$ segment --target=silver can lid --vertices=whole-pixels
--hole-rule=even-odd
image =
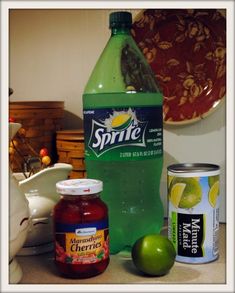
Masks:
[[[95,194],[101,192],[103,189],[103,182],[99,180],[93,179],[70,179],[66,180],[60,181],[56,183],[56,189],[59,194],[66,195],[84,195]]]
[[[215,164],[205,163],[183,163],[179,164],[174,164],[167,167],[168,173],[170,175],[178,174],[176,175],[185,177],[197,175],[200,176],[208,176],[219,175],[220,173],[220,168],[219,166]]]

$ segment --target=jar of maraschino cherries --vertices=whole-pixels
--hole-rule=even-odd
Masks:
[[[66,277],[75,278],[85,278],[94,276],[103,272],[107,267],[109,263],[109,241],[108,218],[108,209],[106,205],[100,198],[100,194],[103,188],[102,181],[91,179],[69,179],[57,183],[56,188],[61,197],[60,201],[55,206],[53,212],[54,231],[55,255],[55,263],[60,273]]]

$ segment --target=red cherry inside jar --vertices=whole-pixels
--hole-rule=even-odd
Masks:
[[[61,195],[61,199],[55,206],[53,211],[55,263],[60,273],[64,276],[71,278],[88,278],[99,274],[105,271],[109,263],[109,241],[108,218],[108,209],[106,205],[100,198],[100,193],[102,190],[102,182],[98,180],[88,179],[69,179],[56,183],[57,191]]]

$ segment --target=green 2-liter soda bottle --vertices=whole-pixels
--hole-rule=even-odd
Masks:
[[[159,193],[159,186],[162,169],[163,145],[162,116],[162,95],[156,83],[154,75],[144,57],[138,48],[131,35],[132,15],[128,12],[112,12],[110,16],[110,22],[111,36],[96,65],[86,86],[83,97],[85,144],[85,161],[88,178],[102,179],[104,185],[102,199],[107,203],[109,210],[110,244],[110,249],[112,254],[131,247],[138,238],[149,233],[157,233],[161,230],[163,222],[163,208]]]

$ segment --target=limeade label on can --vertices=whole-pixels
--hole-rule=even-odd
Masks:
[[[209,173],[205,171],[203,172],[185,173],[187,172],[175,173],[172,169],[170,172],[168,166],[168,197],[169,201],[168,210],[168,238],[172,241],[177,253],[176,260],[180,262],[195,263],[204,263],[212,261],[218,258],[219,253],[218,244],[219,222],[219,205],[220,201],[219,184],[219,169]]]

